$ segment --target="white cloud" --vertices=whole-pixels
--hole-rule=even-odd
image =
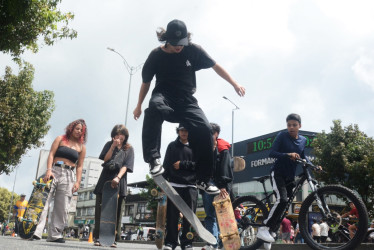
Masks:
[[[363,50],[361,54],[352,67],[352,69],[358,79],[366,84],[371,87],[374,92],[374,49],[373,51],[369,51]]]
[[[340,28],[345,30],[355,37],[359,36],[360,37],[369,35],[374,32],[374,26],[372,25],[374,22],[374,2],[370,0],[359,0],[355,1],[349,0],[335,0],[331,1],[319,0],[316,2],[319,8],[323,11],[326,16],[336,22],[340,27]]]

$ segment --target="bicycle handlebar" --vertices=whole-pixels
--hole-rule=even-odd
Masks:
[[[300,159],[296,159],[296,162],[300,163],[304,166],[308,167],[315,171],[324,172],[325,172],[325,171],[316,166],[311,163],[309,163],[304,159],[298,158]]]

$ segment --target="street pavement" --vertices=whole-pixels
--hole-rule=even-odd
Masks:
[[[55,243],[47,242],[43,238],[42,240],[32,241],[24,240],[19,237],[4,236],[0,236],[0,249],[23,250],[57,250],[61,249],[62,250],[72,249],[114,249],[109,247],[97,247],[92,244],[94,243],[89,243],[86,241],[78,241],[68,240],[64,243]],[[117,249],[140,250],[157,249],[154,244],[144,244],[123,242],[119,242],[117,245]],[[198,250],[202,247],[195,247],[194,250]],[[181,249],[179,247],[177,249]]]
[[[55,243],[47,242],[43,239],[38,241],[30,241],[24,240],[19,237],[0,236],[0,250],[6,249],[17,250],[56,250],[79,249],[114,249],[109,247],[97,247],[92,244],[94,243],[89,243],[86,241],[70,240],[66,240],[66,243]],[[139,250],[157,249],[155,245],[150,242],[147,244],[143,243],[123,242],[119,242],[116,249]],[[307,250],[311,249],[305,244],[274,244],[271,250]],[[374,250],[374,244],[363,244],[354,250]],[[195,246],[193,250],[200,250],[202,246]],[[179,247],[175,250],[181,250]]]

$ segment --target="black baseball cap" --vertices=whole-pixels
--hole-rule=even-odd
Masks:
[[[26,195],[22,193],[20,196],[21,197],[25,197]]]
[[[189,44],[188,34],[186,26],[184,22],[176,19],[171,21],[167,24],[167,29],[165,34],[166,40],[169,43],[174,46],[188,46]]]
[[[179,132],[179,130],[187,130],[184,125],[180,123],[177,128],[177,132]]]

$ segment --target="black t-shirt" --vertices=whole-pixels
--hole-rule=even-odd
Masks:
[[[134,160],[134,151],[132,147],[131,147],[124,151],[122,148],[120,151],[117,147],[113,152],[111,159],[120,167],[113,170],[108,169],[104,166],[102,171],[97,184],[94,191],[95,194],[101,194],[105,181],[111,181],[117,175],[122,167],[127,167],[126,173],[122,177],[119,184],[119,188],[120,188],[119,192],[120,196],[126,196],[127,184],[127,172],[133,172]],[[106,154],[109,150],[112,144],[112,141],[108,141],[104,146],[102,151],[98,159],[104,160]]]
[[[205,51],[200,45],[192,44],[188,46],[185,46],[180,53],[166,53],[159,47],[153,50],[148,57],[143,67],[142,73],[143,83],[150,83],[156,74],[156,85],[152,93],[169,93],[175,95],[193,95],[196,91],[196,77],[195,72],[202,69],[213,67],[216,63]]]

